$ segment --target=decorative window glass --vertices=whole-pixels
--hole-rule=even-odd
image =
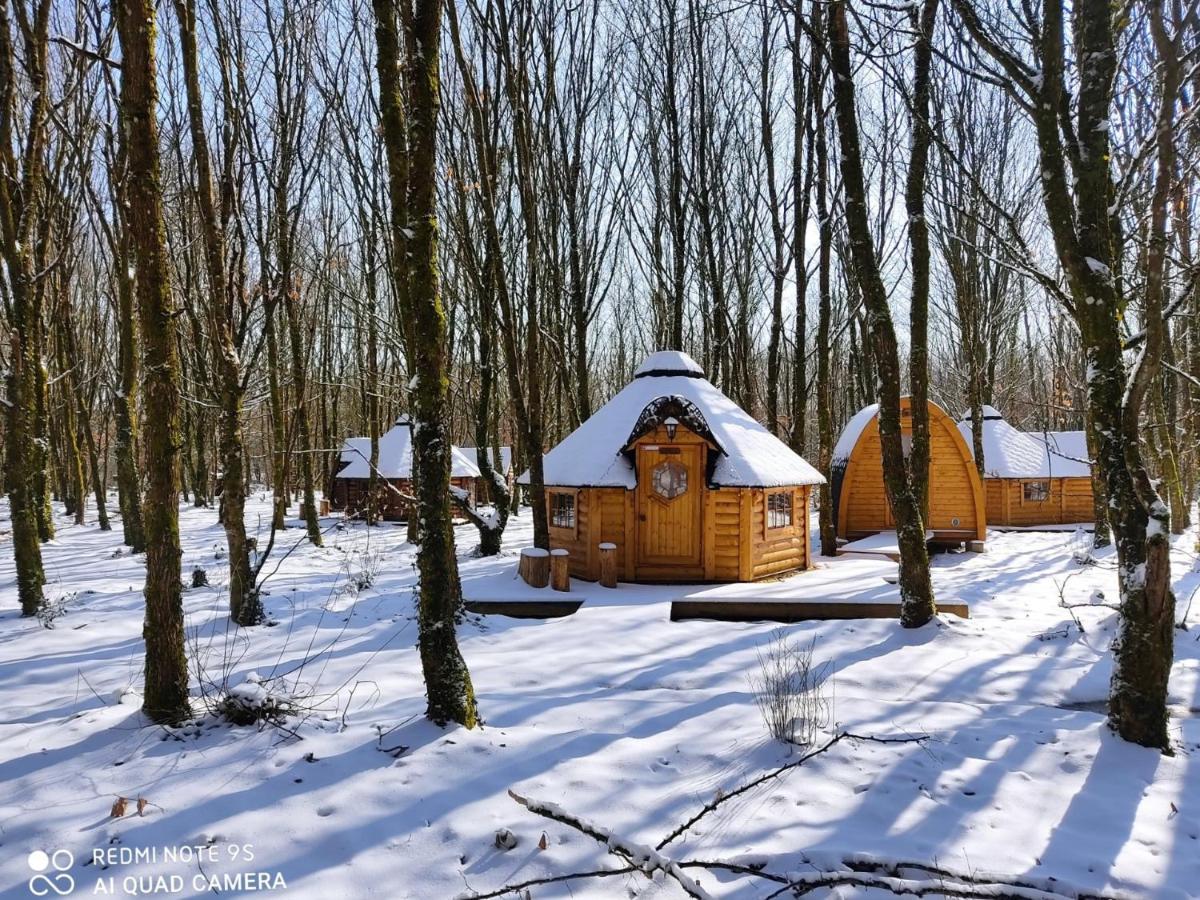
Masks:
[[[552,527],[570,529],[574,529],[576,525],[575,493],[551,493],[551,508],[550,523]]]
[[[1026,502],[1044,502],[1048,500],[1050,496],[1050,486],[1049,482],[1043,481],[1023,482],[1023,500]]]
[[[656,494],[666,500],[671,500],[687,492],[688,486],[688,473],[686,467],[680,463],[672,460],[668,460],[660,463],[652,470],[651,485]]]
[[[767,529],[774,529],[788,527],[793,524],[793,496],[790,491],[771,493],[767,495]]]

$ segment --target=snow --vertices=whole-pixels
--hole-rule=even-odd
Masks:
[[[749,683],[773,623],[669,622],[669,585],[600,588],[573,580],[571,593],[588,599],[576,615],[547,621],[467,616],[459,634],[486,725],[471,732],[425,721],[413,595],[415,554],[403,528],[323,519],[326,547],[309,546],[296,518],[280,537],[264,602],[276,627],[228,630],[223,536],[213,511],[181,506],[182,571],[204,565],[213,585],[183,593],[194,689],[256,684],[302,708],[285,729],[227,725],[209,713],[184,730],[150,727],[140,715],[144,559],[119,551],[121,535],[57,516],[58,539],[43,546],[52,598],[73,595],[52,630],[17,615],[7,505],[0,500],[0,761],[1,895],[28,896],[29,853],[69,850],[76,896],[93,896],[98,879],[114,878],[118,897],[125,877],[181,877],[183,897],[210,896],[210,878],[229,896],[268,883],[267,898],[430,900],[498,889],[509,882],[619,865],[599,842],[517,805],[508,789],[594,824],[629,849],[651,848],[708,802],[798,757],[765,736]],[[1117,596],[1114,551],[1095,551],[1095,565],[1073,562],[1071,534],[990,533],[987,554],[938,554],[932,560],[935,591],[970,603],[972,619],[944,618],[910,631],[889,620],[810,622],[787,626],[786,634],[832,664],[835,727],[880,736],[930,735],[924,744],[841,743],[790,772],[731,799],[657,853],[663,860],[737,859],[800,878],[866,861],[896,866],[899,879],[934,880],[904,863],[934,865],[965,874],[999,873],[1028,885],[1005,896],[1036,896],[1034,890],[1168,900],[1195,897],[1200,883],[1200,644],[1195,610],[1187,631],[1178,631],[1169,692],[1175,757],[1120,742],[1104,725],[1103,702],[1111,673],[1115,613],[1092,598]],[[534,887],[537,900],[683,897],[672,877],[631,875]],[[532,541],[527,508],[506,530],[503,556],[476,559],[473,527],[457,529],[464,586],[509,582],[520,550]],[[804,592],[806,584],[886,592],[883,559],[816,559],[823,568],[757,587]],[[685,868],[713,897],[758,900],[777,888],[749,876]],[[1199,584],[1193,530],[1173,540],[1173,577],[1181,616]],[[246,512],[253,535],[271,518],[269,496],[257,495]],[[891,896],[879,887],[812,890],[812,898]],[[379,569],[372,587],[356,589],[352,577],[369,556]],[[188,860],[165,861],[163,849],[199,848]],[[519,840],[508,853],[494,846],[502,827]],[[118,796],[131,798],[126,816],[109,818]],[[1061,592],[1084,627],[1081,634],[1057,600]]]
[[[635,378],[645,377],[664,373],[690,375],[704,378],[704,372],[701,366],[689,355],[680,351],[656,351],[647,357],[634,373]]]
[[[492,464],[493,470],[499,470],[500,474],[505,475],[511,471],[513,465],[512,458],[512,449],[509,445],[499,447],[501,466],[496,465],[494,448],[485,448],[486,458]],[[480,449],[473,447],[459,447],[458,450],[468,459],[478,467]]]
[[[842,545],[840,551],[847,553],[865,553],[880,554],[888,556],[899,556],[900,552],[897,532],[893,530],[887,530]],[[925,538],[927,542],[933,539],[934,535],[933,531],[925,531]]]
[[[746,601],[793,604],[800,602],[830,602],[860,604],[900,603],[899,590],[887,580],[895,578],[897,564],[879,556],[876,550],[876,555],[820,561],[816,569],[786,577],[755,582],[680,584],[639,584],[621,583],[615,592],[595,582],[572,579],[569,600],[581,602],[588,609],[603,606],[626,606],[632,603],[667,606],[676,601],[724,602],[735,603]],[[466,600],[514,603],[543,602],[547,599],[547,590],[531,587],[518,577],[516,557],[510,557],[502,569],[486,568],[462,574],[462,588]],[[958,599],[945,595],[944,600]]]
[[[1083,432],[1023,432],[1010,425],[994,407],[983,406],[983,444],[985,477],[1006,478],[1090,477],[1090,467],[1086,450],[1086,438]],[[974,452],[971,418],[969,412],[960,420],[958,427],[973,456]],[[1083,440],[1082,453],[1075,455],[1080,449],[1075,434]]]
[[[879,409],[878,404],[871,404],[861,410],[852,417],[844,428],[832,452],[832,463],[833,467],[843,466],[847,463],[860,436],[867,426],[875,417]]]
[[[383,478],[407,480],[411,478],[412,464],[411,428],[407,417],[401,417],[396,424],[379,438],[379,451],[378,472]],[[343,444],[339,456],[344,465],[333,477],[351,479],[366,479],[370,477],[370,438],[350,437]],[[460,448],[451,446],[451,476],[457,478],[477,478],[481,475],[472,457],[468,457]]]
[[[642,412],[653,402],[664,397],[675,397],[697,406],[720,449],[710,484],[720,487],[761,487],[822,484],[824,477],[706,379],[693,359],[673,350],[651,354],[637,371],[632,381],[579,427],[543,457],[545,485],[584,487],[636,487],[636,472],[628,457],[622,452]],[[528,470],[517,481],[528,484]]]
[[[1050,454],[1050,463],[1058,473],[1071,477],[1087,477],[1091,474],[1090,455],[1088,449],[1086,432],[1081,430],[1059,431],[1029,432],[1031,436],[1045,444]]]

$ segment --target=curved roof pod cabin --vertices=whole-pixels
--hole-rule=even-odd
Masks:
[[[985,540],[987,521],[983,488],[970,450],[952,418],[939,406],[931,400],[928,404],[930,423],[930,487],[925,518],[926,530],[933,532],[933,541],[949,543]],[[878,424],[878,405],[870,405],[852,417],[835,446],[832,457],[832,493],[837,536],[848,541],[896,528],[884,486],[881,443]],[[911,441],[912,425],[910,398],[901,398],[902,437],[906,450]]]
[[[699,365],[683,352],[663,351],[648,356],[630,384],[543,457],[551,546],[569,550],[571,575],[595,581],[600,575],[599,544],[615,543],[619,580],[646,582],[750,581],[811,566],[808,513],[812,487],[825,481],[818,472],[708,381]],[[528,484],[528,471],[518,480]]]
[[[1012,427],[995,407],[983,406],[983,439],[984,485],[988,521],[993,525],[1017,527],[1087,523],[1094,521],[1091,469],[1085,432],[1024,432]],[[972,422],[968,413],[957,426],[973,452]]]
[[[366,437],[351,437],[344,442],[340,450],[338,470],[333,474],[330,495],[332,508],[353,515],[362,514],[366,508],[370,479],[370,439]],[[377,475],[405,494],[412,494],[412,423],[408,416],[400,416],[393,427],[380,436]],[[475,463],[458,448],[451,446],[451,485],[466,496],[468,502],[473,506],[480,473]],[[386,521],[402,521],[407,518],[409,505],[393,491],[376,482],[379,515]]]

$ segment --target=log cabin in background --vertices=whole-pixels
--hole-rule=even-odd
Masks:
[[[950,416],[933,401],[928,403],[930,423],[930,463],[928,503],[924,522],[934,544],[956,544],[965,543],[977,550],[986,537],[987,517],[983,488],[969,447]],[[831,465],[835,523],[838,539],[852,541],[895,529],[895,523],[884,485],[877,405],[870,405],[851,418],[834,448]],[[912,424],[910,397],[901,399],[902,439],[906,453],[911,444]]]
[[[497,448],[486,448],[486,458],[490,463],[494,473],[502,478],[507,489],[511,492],[514,480],[512,448],[508,446],[501,446]],[[480,504],[491,504],[493,500],[491,489],[481,473],[476,482],[475,503]],[[456,448],[479,469],[479,460],[480,448],[470,447]]]
[[[412,477],[412,420],[402,414],[391,429],[380,436],[377,478],[386,480],[387,484],[376,483],[379,516],[386,521],[407,521],[409,504],[396,491],[411,496],[413,492]],[[352,516],[362,515],[366,510],[371,474],[370,458],[371,454],[370,439],[365,437],[351,437],[344,442],[340,451],[339,468],[331,478],[330,495],[332,508]],[[480,473],[473,460],[456,447],[451,448],[451,485],[465,494],[468,504],[474,507]]]
[[[812,488],[824,482],[822,475],[708,381],[699,365],[684,352],[662,351],[648,357],[625,388],[543,457],[551,547],[569,551],[571,576],[597,581],[601,573],[601,544],[614,544],[618,578],[625,581],[654,582],[750,581],[811,566],[809,512]],[[528,483],[528,471],[518,481]]]
[[[988,522],[995,526],[1027,527],[1091,523],[1094,519],[1092,476],[1085,431],[1023,432],[1012,426],[995,407],[983,406],[983,478]],[[968,415],[958,425],[969,447],[973,450],[971,421]]]

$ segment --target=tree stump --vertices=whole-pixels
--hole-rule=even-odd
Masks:
[[[600,553],[600,585],[609,588],[617,588],[617,544],[609,542],[603,542],[598,545]]]
[[[526,548],[521,551],[519,566],[519,573],[524,581],[531,586],[537,588],[543,588],[548,585],[550,576],[550,556],[549,551],[539,548]]]
[[[569,559],[569,551],[560,548],[551,550],[550,559],[550,585],[554,591],[570,592]]]

